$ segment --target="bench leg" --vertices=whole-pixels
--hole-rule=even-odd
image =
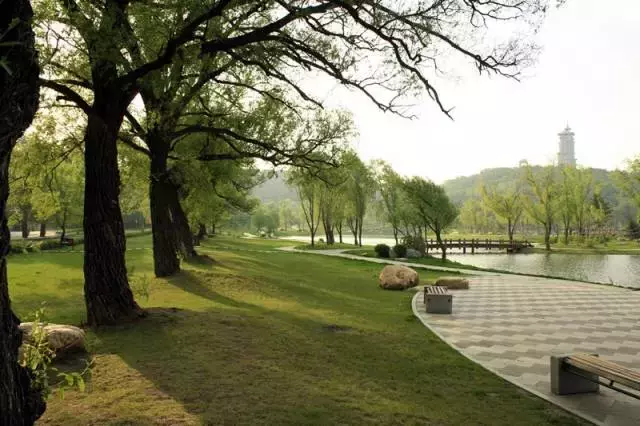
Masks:
[[[452,295],[427,295],[426,298],[426,312],[434,314],[452,314]]]
[[[585,376],[591,377],[593,381],[588,380],[585,378],[567,371],[563,367],[563,361],[566,356],[550,356],[551,391],[553,394],[562,395],[598,392],[599,388],[599,384],[597,382],[599,378],[597,375],[590,374],[585,372]]]

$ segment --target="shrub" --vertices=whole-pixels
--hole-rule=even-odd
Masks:
[[[627,238],[634,240],[639,240],[640,238],[640,225],[636,220],[630,219],[626,229],[626,234]]]
[[[25,247],[19,244],[11,244],[9,248],[9,252],[12,254],[24,254],[25,252]]]
[[[37,244],[29,243],[25,246],[26,253],[30,253],[39,251],[39,247]]]
[[[408,248],[406,253],[406,257],[410,259],[414,259],[421,258],[422,256],[422,255],[419,251],[412,248]]]
[[[41,250],[47,250],[58,249],[62,247],[59,240],[57,239],[47,239],[49,240],[44,240],[39,242],[37,247]]]
[[[390,256],[390,248],[388,245],[384,244],[379,244],[374,247],[374,250],[379,258],[389,258]]]
[[[403,239],[403,244],[408,248],[416,250],[422,254],[426,253],[426,244],[424,240],[421,236],[407,235]]]
[[[393,247],[393,252],[395,253],[396,257],[403,258],[405,258],[407,253],[407,247],[403,244],[399,244]]]

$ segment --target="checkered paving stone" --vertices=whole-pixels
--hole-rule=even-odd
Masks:
[[[576,282],[510,275],[471,277],[469,290],[453,291],[453,313],[449,315],[427,314],[420,291],[413,299],[414,310],[425,324],[461,353],[508,380],[596,423],[606,425],[640,425],[640,401],[603,387],[599,393],[564,396],[553,395],[550,391],[549,356],[581,352],[596,353],[606,359],[640,371],[640,293],[624,289]]]

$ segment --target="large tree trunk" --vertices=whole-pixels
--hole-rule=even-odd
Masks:
[[[22,214],[20,226],[21,224],[21,234],[23,239],[25,239],[29,237],[30,233],[29,221],[30,213],[30,208],[28,207],[24,207],[20,209]]]
[[[62,245],[62,241],[66,238],[66,229],[67,215],[67,211],[68,210],[64,209],[60,226],[61,229],[60,242]]]
[[[358,221],[356,218],[355,221],[354,225],[351,229],[352,233],[354,237],[354,245],[357,246],[358,246]]]
[[[84,220],[83,225],[85,242],[84,270],[85,282],[84,289],[88,324],[92,326],[111,325],[131,320],[145,315],[135,301],[128,282],[125,260],[126,242],[119,200],[119,190],[120,180],[117,159],[117,136],[126,108],[123,101],[116,96],[108,96],[102,91],[96,90],[94,113],[89,115],[85,139],[85,187]],[[107,92],[118,91],[116,87]]]
[[[34,35],[30,26],[32,11],[29,1],[25,0],[0,1],[0,32],[4,46],[0,45],[0,57],[4,58],[11,73],[0,66],[0,424],[8,426],[18,426],[31,425],[42,415],[46,406],[41,394],[38,390],[31,387],[30,373],[18,364],[18,349],[23,339],[18,327],[19,321],[11,310],[6,269],[6,256],[9,248],[10,234],[7,226],[6,203],[9,192],[8,170],[11,152],[17,140],[30,124],[38,107],[38,79],[39,71],[34,44]]]
[[[178,257],[177,239],[170,212],[171,200],[173,196],[174,189],[172,184],[168,181],[167,162],[167,157],[161,153],[154,153],[151,160],[150,193],[150,208],[152,227],[153,250],[154,260],[154,272],[157,277],[165,277],[173,275],[180,271],[180,265]]]
[[[40,229],[39,234],[40,238],[42,238],[46,237],[46,222],[41,222],[40,225]]]
[[[172,221],[174,225],[178,243],[178,247],[184,258],[188,259],[197,256],[197,252],[195,250],[193,242],[193,238],[187,217],[180,203],[177,187],[172,186],[170,201],[170,209],[172,217]]]
[[[551,225],[549,224],[545,224],[544,227],[544,238],[545,248],[548,252],[549,251],[551,250],[550,243]]]
[[[202,223],[199,224],[198,232],[197,236],[198,240],[201,240],[207,237],[208,235],[206,225]]]
[[[446,253],[447,247],[445,243],[445,242],[442,241],[440,232],[437,232],[435,233],[437,242],[441,250],[441,258],[444,262],[446,259]]]

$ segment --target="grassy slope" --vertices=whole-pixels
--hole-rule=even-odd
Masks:
[[[484,269],[473,266],[449,260],[444,261],[438,257],[424,257],[426,258],[412,259],[404,259],[403,262],[415,263],[424,265],[444,267],[473,270],[482,270]],[[366,257],[377,257],[377,253],[371,248],[362,247],[364,248],[346,251],[345,253],[355,255]]]
[[[578,424],[573,417],[497,378],[450,349],[412,316],[410,306],[411,292],[385,292],[377,288],[378,265],[312,255],[245,251],[240,249],[263,250],[277,245],[267,240],[224,240],[205,243],[219,263],[214,267],[193,265],[172,279],[153,279],[149,300],[141,302],[145,307],[162,307],[138,324],[88,333],[90,349],[96,355],[90,393],[67,392],[64,400],[52,399],[41,425],[208,424],[489,424]],[[14,308],[23,316],[46,299],[51,322],[79,323],[83,317],[81,253],[52,253],[12,256],[8,264]],[[127,252],[128,265],[135,265],[135,275],[152,274],[151,251],[135,250]],[[350,331],[327,331],[328,324],[350,327]],[[129,243],[131,248],[151,243],[147,237]],[[420,271],[422,280],[433,279],[434,274]]]

